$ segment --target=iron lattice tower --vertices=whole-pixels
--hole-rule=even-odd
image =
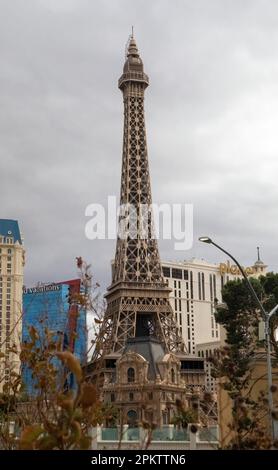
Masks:
[[[185,346],[175,321],[172,309],[169,302],[169,295],[170,291],[163,277],[158,248],[157,241],[153,235],[153,222],[151,189],[147,149],[144,109],[144,93],[149,83],[148,77],[144,72],[143,63],[140,57],[133,35],[129,42],[123,73],[119,80],[119,87],[123,94],[124,108],[124,122],[121,191],[120,201],[122,209],[119,219],[119,225],[127,221],[127,210],[132,206],[135,217],[128,218],[126,237],[118,236],[113,270],[112,283],[106,295],[107,307],[92,360],[94,361],[109,354],[122,353],[129,338],[144,337],[148,336],[153,337],[161,342],[166,352],[185,353]],[[145,223],[143,231],[139,231],[139,226],[142,221],[142,209]]]

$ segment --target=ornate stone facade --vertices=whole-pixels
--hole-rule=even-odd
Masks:
[[[121,422],[133,425],[142,421],[153,422],[159,425],[170,423],[176,409],[175,403],[177,399],[187,403],[196,395],[200,396],[203,389],[204,377],[201,361],[193,362],[193,358],[182,358],[172,353],[165,353],[160,342],[154,339],[141,337],[128,340],[125,351],[115,362],[115,369],[113,373],[107,367],[104,373],[103,396],[105,402],[114,404],[120,411]],[[200,368],[196,370],[196,363]]]

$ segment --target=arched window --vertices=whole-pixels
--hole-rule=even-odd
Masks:
[[[130,383],[135,381],[135,372],[134,368],[129,368],[127,371],[127,381]]]
[[[172,383],[175,383],[175,372],[173,368],[171,370],[171,379]]]
[[[137,423],[138,418],[137,413],[135,410],[129,410],[127,414],[127,420],[129,425],[131,426],[135,426]]]

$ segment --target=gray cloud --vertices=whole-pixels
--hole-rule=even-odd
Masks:
[[[27,254],[26,284],[75,277],[74,257],[80,255],[92,263],[95,276],[105,289],[110,280],[110,259],[114,256],[115,241],[87,241],[84,234],[86,204],[93,202],[106,204],[108,194],[119,194],[123,116],[122,99],[116,84],[123,67],[125,45],[133,23],[137,41],[151,84],[146,93],[146,113],[153,196],[155,202],[192,202],[194,206],[194,235],[211,234],[245,264],[254,262],[258,243],[262,248],[262,257],[273,270],[278,270],[278,258],[276,246],[278,227],[277,199],[278,149],[277,125],[278,111],[278,7],[277,2],[226,0],[209,1],[159,0],[148,1],[106,0],[0,0],[0,217],[17,218],[24,235]],[[192,250],[184,253],[175,252],[173,242],[160,242],[162,259],[185,259],[194,255],[218,262],[223,257],[211,247],[202,246],[196,241]]]

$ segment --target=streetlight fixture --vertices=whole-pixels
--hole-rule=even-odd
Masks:
[[[228,252],[216,243],[210,238],[206,236],[201,236],[203,237],[199,237],[199,241],[213,245],[233,260],[239,269],[242,275],[246,282],[248,288],[257,305],[262,313],[264,322],[265,334],[266,347],[267,361],[267,373],[268,393],[269,415],[270,429],[272,441],[276,438],[277,430],[274,425],[274,421],[272,413],[273,406],[272,383],[272,373],[271,354],[270,331],[270,318],[275,314],[278,309],[278,304],[268,313],[265,309],[258,297],[254,289],[242,267],[236,259]]]
[[[199,237],[199,241],[210,244],[213,243],[211,239],[209,237],[203,236],[204,237]]]

